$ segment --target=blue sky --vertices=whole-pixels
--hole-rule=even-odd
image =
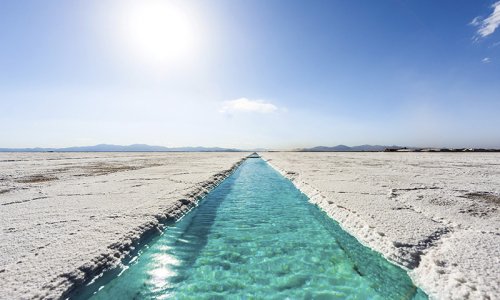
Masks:
[[[52,1],[0,1],[0,147],[57,147],[106,143],[122,144],[143,143],[168,146],[198,146],[293,148],[321,145],[393,144],[410,146],[483,147],[500,147],[500,28],[500,1],[291,1],[287,0],[257,1],[218,0],[214,1]]]

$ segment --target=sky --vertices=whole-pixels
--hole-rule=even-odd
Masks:
[[[500,1],[452,0],[386,0],[376,1],[212,0],[208,1],[112,0],[0,0],[0,147],[57,147],[91,145],[103,143],[127,145],[137,143],[167,146],[217,146],[221,147],[291,149],[300,147],[371,144],[434,147],[500,147]]]

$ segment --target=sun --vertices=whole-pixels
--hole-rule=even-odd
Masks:
[[[143,1],[134,1],[129,3],[122,12],[121,23],[122,32],[121,37],[129,50],[133,52],[136,56],[147,62],[158,65],[165,65],[180,64],[190,59],[199,47],[199,36],[196,24],[196,18],[190,14],[188,9],[172,1],[148,0]]]

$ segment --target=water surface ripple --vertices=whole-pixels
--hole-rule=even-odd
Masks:
[[[295,188],[291,182],[283,177],[260,158],[244,161],[237,171],[211,192],[199,206],[145,247],[122,269],[111,272],[81,292],[79,298],[104,299],[217,299],[222,298],[259,299],[263,298],[282,299],[427,299],[426,295],[415,287],[404,270],[389,263],[378,254],[363,246],[355,239],[340,228],[338,224],[315,206],[309,203],[307,197]]]

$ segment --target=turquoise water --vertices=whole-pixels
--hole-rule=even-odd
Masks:
[[[287,180],[269,166],[264,160],[256,158],[247,160],[227,179],[207,196],[199,206],[142,249],[131,261],[126,262],[124,268],[110,272],[80,292],[77,298],[104,299],[217,299],[221,298],[260,299],[264,298],[283,299],[427,299],[426,295],[414,286],[405,271],[389,263],[378,254],[363,246],[314,205]]]

